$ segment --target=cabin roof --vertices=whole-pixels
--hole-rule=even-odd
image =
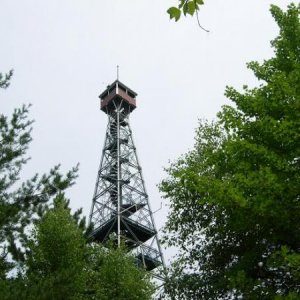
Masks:
[[[118,85],[132,93],[134,96],[138,96],[136,95],[138,94],[124,84],[118,80],[116,80],[111,84],[107,86],[107,88],[98,96],[102,99],[105,95],[106,96],[107,91],[111,89],[113,87],[118,83]]]

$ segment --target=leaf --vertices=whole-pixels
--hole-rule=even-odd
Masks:
[[[181,9],[185,3],[187,1],[183,0],[180,0],[180,3],[178,7]]]
[[[202,0],[195,0],[195,4],[196,3],[199,5],[203,5],[204,3],[204,1]]]
[[[179,9],[175,7],[170,7],[167,11],[167,12],[170,16],[170,19],[174,18],[176,22],[180,19],[181,13],[180,9]]]
[[[186,16],[186,15],[188,11],[188,7],[187,3],[184,3],[183,8],[182,9],[185,16]]]
[[[192,17],[194,14],[196,9],[196,5],[195,5],[194,1],[189,1],[187,4],[187,13],[191,15]]]

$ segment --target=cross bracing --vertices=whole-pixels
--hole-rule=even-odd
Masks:
[[[112,237],[116,237],[116,242],[119,246],[121,239],[124,240],[128,248],[135,256],[139,265],[152,272],[164,267],[163,258],[159,243],[152,213],[142,174],[142,170],[139,163],[135,147],[129,122],[129,117],[132,110],[135,109],[135,93],[122,84],[122,92],[119,88],[120,82],[116,81],[105,91],[100,95],[101,101],[101,108],[108,116],[108,122],[103,150],[94,193],[90,219],[94,226],[92,237],[97,241],[104,243]]]

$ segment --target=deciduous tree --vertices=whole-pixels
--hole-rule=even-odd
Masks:
[[[77,299],[78,295],[84,292],[86,279],[86,241],[82,231],[77,225],[69,210],[66,206],[66,201],[63,194],[58,194],[54,201],[54,207],[48,211],[36,225],[29,243],[29,250],[25,261],[24,274],[24,284],[26,287],[26,291],[23,295],[23,299],[52,300],[60,300]]]
[[[131,255],[127,253],[125,245],[117,249],[112,241],[106,248],[101,245],[95,244],[91,244],[89,251],[88,275],[87,288],[87,300],[91,299],[111,300],[109,299],[122,300],[126,299],[135,300],[144,300],[151,299],[154,292],[154,286],[151,281],[150,274],[145,270],[137,265],[135,258]]]
[[[299,19],[300,5],[290,4],[286,12],[275,6],[271,6],[271,13],[280,28],[279,36],[271,42],[275,55],[262,63],[252,62],[247,65],[261,83],[255,88],[244,87],[242,93],[231,87],[227,87],[225,95],[233,102],[232,106],[224,106],[214,123],[201,122],[197,130],[195,148],[170,166],[167,171],[169,176],[161,184],[160,189],[169,200],[171,209],[165,230],[165,240],[167,245],[179,247],[178,258],[171,269],[168,285],[170,294],[177,299],[298,299],[300,292],[300,108],[300,26]]]

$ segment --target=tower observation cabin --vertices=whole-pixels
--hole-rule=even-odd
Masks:
[[[136,93],[118,80],[117,80],[107,87],[107,88],[104,92],[100,94],[99,98],[101,99],[101,110],[108,114],[116,109],[116,106],[121,105],[121,106],[124,110],[125,113],[129,113],[133,111],[136,107],[136,99],[137,93]]]

